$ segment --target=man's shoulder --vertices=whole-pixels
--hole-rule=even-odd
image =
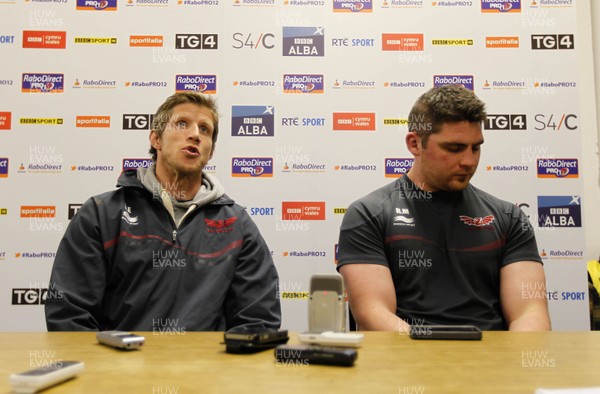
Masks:
[[[367,194],[353,202],[350,206],[357,205],[364,205],[369,206],[374,204],[377,205],[381,205],[382,202],[391,198],[394,193],[399,190],[398,180],[394,181],[376,189]]]
[[[517,208],[517,204],[509,202],[493,195],[470,184],[469,185],[466,190],[469,197],[468,204],[479,204],[493,209],[499,212],[507,213],[514,212]]]

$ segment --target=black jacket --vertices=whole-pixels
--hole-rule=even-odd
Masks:
[[[276,292],[278,277],[269,249],[246,210],[225,195],[209,204],[196,209],[185,217],[178,228],[159,198],[143,187],[134,170],[123,173],[119,178],[118,189],[90,198],[73,218],[59,246],[52,270],[45,308],[48,331],[113,330],[171,332],[227,330],[236,327],[279,328],[281,319],[280,304]]]

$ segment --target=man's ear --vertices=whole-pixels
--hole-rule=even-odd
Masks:
[[[149,136],[150,143],[152,147],[158,151],[161,149],[161,140],[158,134],[155,130],[151,130]]]
[[[421,149],[421,141],[419,136],[414,132],[408,132],[405,138],[406,145],[408,150],[415,156],[419,156]]]

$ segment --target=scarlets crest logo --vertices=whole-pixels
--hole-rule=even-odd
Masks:
[[[463,215],[459,216],[459,218],[462,222],[470,226],[475,226],[479,227],[486,226],[492,224],[495,218],[493,215],[489,215],[484,217],[475,217],[475,218]]]
[[[238,220],[237,216],[233,217],[219,220],[205,219],[204,220],[207,226],[208,233],[227,233],[233,231],[232,225]]]

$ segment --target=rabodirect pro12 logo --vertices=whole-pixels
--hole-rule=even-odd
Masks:
[[[232,127],[231,134],[233,136],[245,136],[250,137],[265,136],[274,137],[274,112],[275,110],[273,106],[233,106],[232,108],[232,119],[231,123]]]
[[[581,227],[581,196],[538,196],[538,223],[539,227]]]
[[[385,177],[392,178],[396,178],[400,177],[405,174],[409,171],[413,164],[414,160],[413,158],[385,158]]]
[[[346,13],[350,12],[355,13],[372,13],[373,8],[372,0],[333,0],[333,12],[339,12]]]
[[[232,158],[232,177],[250,177],[254,178],[259,177],[273,177],[273,158],[259,157],[240,157],[238,158]]]
[[[76,5],[76,10],[100,11],[116,11],[117,7],[117,0],[77,0]]]
[[[6,178],[8,177],[9,159],[10,158],[0,157],[0,178]]]
[[[320,57],[324,56],[324,48],[325,36],[323,27],[295,27],[297,26],[287,27],[283,26],[283,56],[320,56]]]
[[[323,74],[284,74],[283,79],[283,93],[299,93],[316,94],[324,92],[324,78]]]
[[[434,75],[433,78],[434,87],[438,87],[446,85],[461,85],[468,89],[472,91],[474,90],[474,77],[471,75]]]
[[[579,178],[578,165],[578,159],[565,159],[545,158],[537,159],[537,178]]]
[[[141,168],[148,168],[153,163],[152,159],[129,158],[124,158],[122,162],[122,171],[124,171],[136,169]]]
[[[216,75],[176,75],[176,92],[182,92],[191,91],[206,94],[216,94],[217,90],[217,80]]]
[[[62,93],[64,90],[64,74],[26,73],[22,73],[22,87],[21,91],[27,93]]]
[[[481,12],[486,13],[521,13],[521,0],[481,0]]]

